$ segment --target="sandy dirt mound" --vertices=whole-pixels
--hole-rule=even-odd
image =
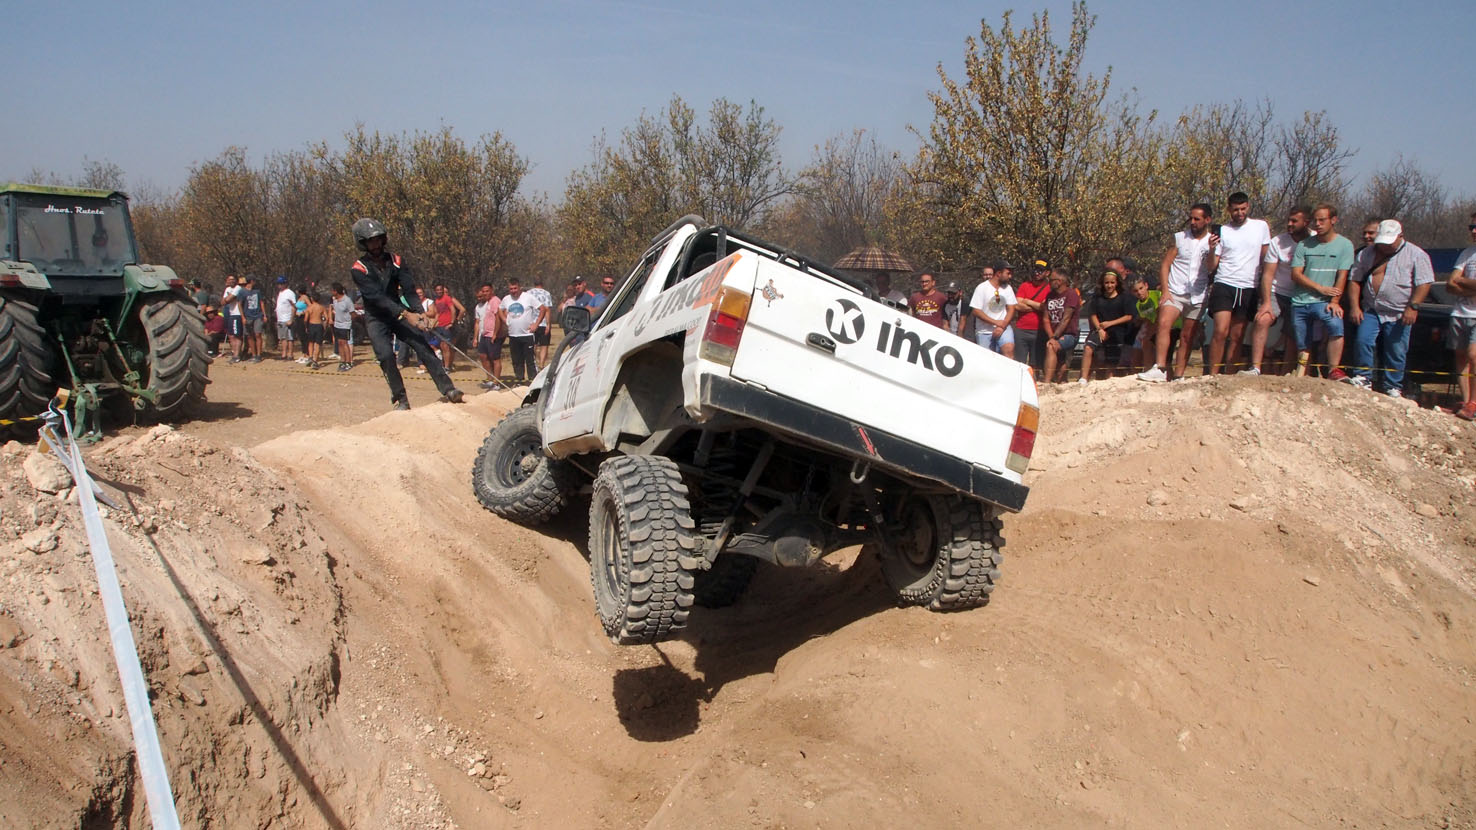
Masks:
[[[1476,516],[1471,512],[1473,431],[1454,419],[1329,383],[1226,378],[1155,386],[1124,380],[1043,392],[1044,419],[1028,510],[1007,520],[1005,576],[990,607],[953,616],[893,608],[871,557],[852,550],[808,571],[765,568],[736,607],[697,613],[683,639],[655,648],[615,648],[601,635],[590,597],[583,504],[539,531],[513,526],[479,509],[468,476],[482,436],[517,399],[507,392],[288,435],[236,454],[167,432],[150,437],[180,457],[128,458],[134,440],[94,452],[96,467],[154,512],[115,521],[128,598],[144,595],[135,629],[151,646],[163,738],[184,808],[215,826],[396,827],[596,826],[607,827],[853,826],[882,823],[1005,826],[1471,826],[1476,823],[1476,729],[1470,714],[1476,655]],[[100,615],[69,504],[31,491],[14,455],[0,520],[11,541],[0,621],[0,689],[0,817],[68,816],[56,825],[75,826],[89,809],[105,826],[143,817],[129,772],[126,724],[102,707],[118,699],[105,644]],[[158,560],[169,560],[218,642],[202,635]],[[31,554],[22,535],[53,528],[58,549]],[[63,756],[24,735],[80,747]],[[56,572],[77,580],[71,593],[48,586]],[[240,684],[253,687],[261,705],[241,703]]]

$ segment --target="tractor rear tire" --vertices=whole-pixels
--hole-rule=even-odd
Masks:
[[[208,369],[212,359],[209,355],[209,341],[205,331],[203,318],[195,306],[181,298],[171,296],[157,299],[144,299],[138,316],[148,340],[149,362],[147,369],[148,387],[156,396],[151,412],[161,420],[176,420],[188,418],[199,404],[205,401],[205,388],[209,384]]]
[[[1000,576],[1001,550],[1004,543],[995,509],[979,501],[958,496],[931,495],[911,498],[904,508],[903,532],[891,535],[879,551],[883,574],[901,606],[923,606],[934,611],[959,611],[986,605]]]
[[[590,566],[597,611],[607,636],[618,645],[650,644],[669,639],[685,627],[693,602],[694,573],[699,565],[699,540],[681,473],[674,461],[660,456],[618,456],[602,462],[594,486],[590,517]]]
[[[53,355],[44,330],[37,321],[37,307],[12,297],[0,294],[0,421],[13,421],[36,416],[44,412],[55,389],[51,371]],[[40,426],[38,422],[24,421],[20,423],[0,423],[0,436],[34,439]]]

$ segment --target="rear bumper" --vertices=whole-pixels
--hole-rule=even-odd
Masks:
[[[700,403],[704,409],[714,409],[756,421],[808,443],[816,444],[842,455],[860,460],[889,471],[930,480],[1016,513],[1024,506],[1029,489],[987,469],[921,444],[862,425],[820,409],[730,378],[704,374],[699,381]]]

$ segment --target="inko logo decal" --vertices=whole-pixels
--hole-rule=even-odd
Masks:
[[[964,363],[963,355],[955,348],[928,337],[938,329],[922,324],[916,331],[905,327],[901,317],[894,322],[884,321],[880,324],[874,346],[876,352],[935,372],[946,377],[955,377],[961,373]],[[848,299],[837,299],[826,311],[825,323],[829,334],[838,342],[844,344],[856,344],[866,332],[866,320],[858,305]]]
[[[855,343],[863,336],[865,329],[865,319],[857,304],[847,299],[839,299],[826,311],[826,327],[830,335],[840,343],[849,344]]]

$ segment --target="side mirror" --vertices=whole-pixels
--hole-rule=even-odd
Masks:
[[[560,324],[566,335],[585,334],[589,332],[592,320],[592,316],[588,308],[579,306],[570,306],[563,310],[560,320]]]

